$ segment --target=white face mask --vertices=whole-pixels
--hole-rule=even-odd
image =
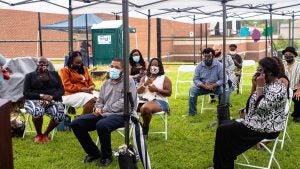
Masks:
[[[159,67],[155,66],[151,66],[150,69],[150,73],[153,74],[158,74],[159,72]]]

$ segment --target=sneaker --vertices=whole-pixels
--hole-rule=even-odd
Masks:
[[[48,136],[44,135],[43,138],[43,142],[48,143],[50,140]]]
[[[39,143],[43,142],[43,136],[41,135],[37,135],[36,137],[35,135],[34,141],[35,143]]]
[[[101,158],[99,162],[98,164],[97,162],[97,166],[101,167],[105,167],[110,165],[111,164],[113,160],[112,157],[108,157],[110,158]]]
[[[100,158],[101,156],[101,154],[97,154],[99,155],[87,155],[83,161],[83,163],[89,163]]]
[[[68,113],[71,114],[76,114],[76,109],[73,107],[69,107],[68,109]]]
[[[216,103],[216,99],[211,99],[210,102],[210,104]]]

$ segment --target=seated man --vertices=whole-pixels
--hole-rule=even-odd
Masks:
[[[83,107],[83,113],[81,114],[91,113],[95,104],[96,100],[96,99],[92,93],[92,92],[95,88],[95,84],[94,84],[86,66],[83,65],[82,56],[80,52],[76,51],[75,52],[71,52],[66,66],[60,71],[61,76],[63,84],[65,89],[65,93],[63,97],[63,103],[68,106],[70,106],[76,108],[84,106]]]
[[[169,106],[168,102],[167,97],[171,96],[172,90],[172,86],[171,81],[168,77],[164,75],[164,69],[161,60],[157,59],[158,58],[153,58],[150,62],[147,72],[147,75],[142,78],[140,84],[138,88],[138,92],[143,97],[141,98],[146,99],[146,103],[143,104],[140,109],[141,115],[143,119],[143,134],[145,138],[147,138],[149,129],[150,122],[152,117],[152,114],[155,113],[162,111],[169,111]]]
[[[122,60],[118,59],[114,59],[111,64],[111,68],[109,71],[109,79],[105,82],[101,88],[100,92],[99,97],[95,105],[94,111],[92,114],[88,114],[81,116],[77,118],[71,123],[71,127],[74,133],[87,155],[84,160],[84,163],[88,163],[101,157],[100,161],[99,166],[108,166],[112,161],[111,138],[111,132],[121,127],[124,127],[124,102],[123,85],[124,83],[122,74],[123,72],[122,64]],[[101,149],[101,153],[87,132],[97,130],[100,139]],[[134,103],[137,103],[136,97],[137,99],[136,87],[134,82],[132,78],[129,78],[129,90],[132,94]],[[136,105],[133,106],[136,108]]]
[[[214,60],[215,52],[212,48],[208,48],[203,50],[204,56],[204,61],[200,62],[195,69],[194,78],[193,80],[195,85],[190,88],[189,95],[189,110],[188,115],[192,116],[198,113],[196,108],[197,104],[197,99],[199,95],[203,95],[211,93],[213,93],[219,96],[219,101],[222,97],[223,73],[223,68],[222,63],[221,63],[215,59]]]
[[[64,90],[61,80],[57,72],[53,71],[48,71],[47,66],[48,68],[48,62],[46,58],[41,57],[38,61],[37,70],[26,75],[24,85],[24,92],[23,92],[25,100],[25,104],[24,106],[27,112],[32,115],[32,120],[34,124],[37,134],[34,140],[36,142],[49,142],[48,134],[58,125],[59,121],[64,120],[64,107],[62,103],[62,97]],[[48,114],[52,118],[45,132],[42,134],[43,116],[44,114]]]

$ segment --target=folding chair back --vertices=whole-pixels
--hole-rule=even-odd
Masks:
[[[281,146],[280,147],[282,151],[285,141],[285,137],[287,136],[291,143],[292,141],[287,131],[287,127],[289,118],[289,110],[291,105],[293,93],[293,90],[290,88],[288,92],[289,92],[289,97],[285,107],[285,113],[287,116],[285,124],[284,129],[282,132],[282,137],[277,141],[281,142]]]
[[[240,82],[240,92],[242,95],[243,85],[245,85],[243,79],[244,76],[251,76],[255,73],[253,72],[250,73],[245,71],[245,70],[247,67],[251,67],[255,69],[256,65],[255,61],[253,60],[243,60],[241,73]],[[245,84],[248,85],[253,85],[251,84]]]
[[[197,65],[181,65],[178,67],[176,81],[175,100],[176,99],[178,94],[179,94],[178,91],[178,85],[181,83],[189,83],[191,86],[193,83],[193,76],[188,76],[191,77],[189,80],[180,78],[181,77],[185,77],[187,76],[182,76],[185,72],[185,74],[188,73],[194,73],[196,66]]]

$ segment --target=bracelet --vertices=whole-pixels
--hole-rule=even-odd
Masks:
[[[256,87],[256,89],[265,88],[263,87]]]

